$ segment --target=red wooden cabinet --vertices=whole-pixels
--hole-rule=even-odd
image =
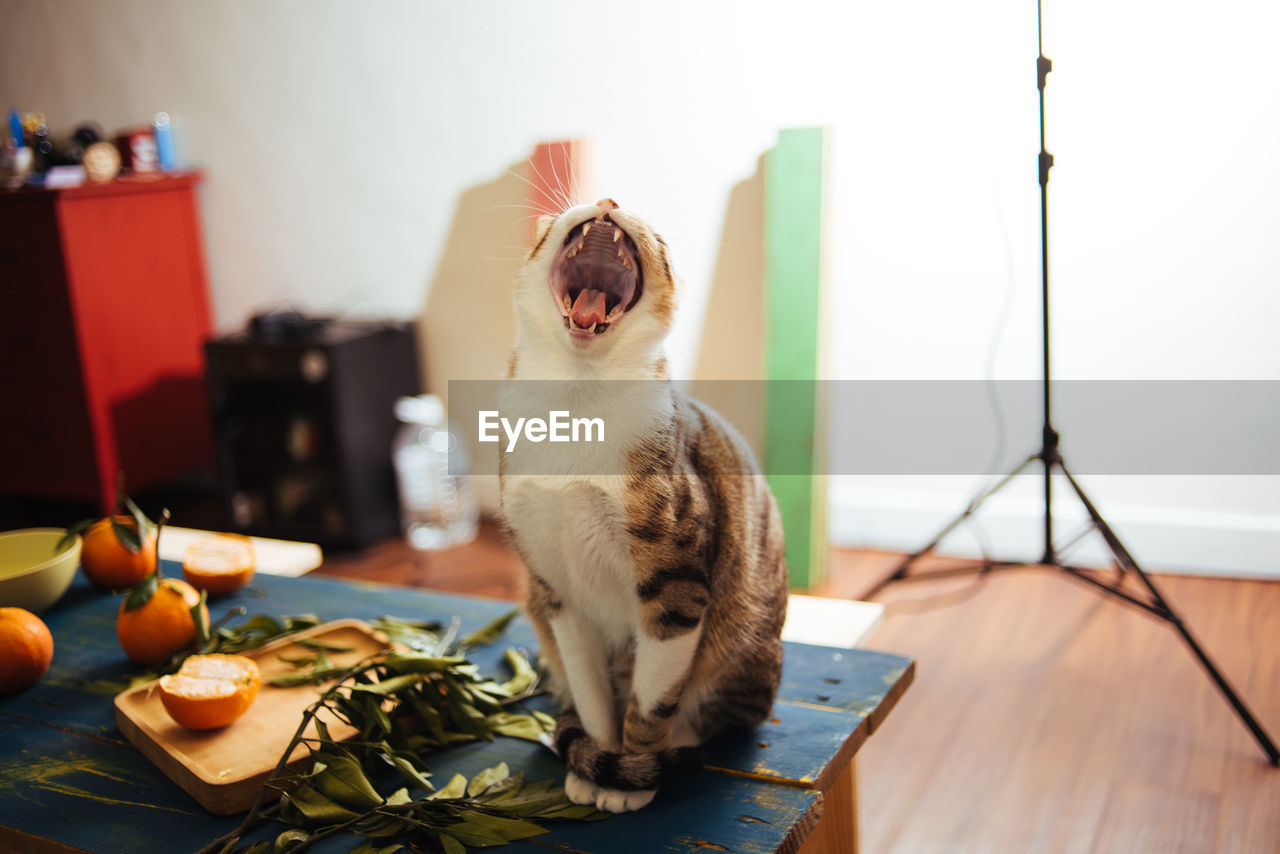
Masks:
[[[202,349],[211,327],[201,235],[195,195],[202,174],[185,172],[56,190],[28,189],[0,193],[0,493],[93,501],[108,509],[113,499],[117,470],[123,470],[131,492],[210,464],[212,451]]]

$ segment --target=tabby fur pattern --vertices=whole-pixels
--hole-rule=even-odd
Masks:
[[[742,436],[707,407],[681,394],[669,381],[662,343],[673,321],[677,290],[664,241],[644,223],[607,199],[540,220],[534,245],[519,274],[515,294],[517,336],[504,394],[508,403],[535,406],[521,380],[558,380],[583,401],[608,408],[610,435],[623,437],[606,449],[528,449],[523,471],[516,453],[502,456],[500,496],[510,535],[528,570],[526,606],[563,707],[552,742],[567,766],[566,791],[573,801],[618,813],[646,806],[662,783],[699,766],[699,744],[728,728],[755,726],[769,717],[781,674],[783,625],[788,592],[781,521],[775,502]]]

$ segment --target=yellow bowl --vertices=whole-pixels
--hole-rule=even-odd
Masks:
[[[79,562],[82,540],[78,535],[59,550],[55,548],[65,532],[56,528],[31,528],[0,533],[0,606],[14,606],[40,613],[55,603],[69,588]]]

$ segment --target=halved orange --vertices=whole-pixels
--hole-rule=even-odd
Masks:
[[[214,595],[230,593],[247,585],[254,575],[255,559],[252,544],[247,536],[231,534],[216,534],[199,539],[188,547],[183,563],[183,574],[187,581],[195,587]]]
[[[211,729],[227,726],[241,716],[256,698],[261,681],[259,668],[253,660],[240,655],[209,654],[188,656],[176,674],[162,676],[159,681],[160,698],[167,712],[179,724],[190,729]]]

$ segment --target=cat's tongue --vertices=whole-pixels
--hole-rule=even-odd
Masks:
[[[584,289],[579,294],[570,311],[570,320],[580,328],[589,328],[593,325],[604,322],[606,314],[606,295],[603,291],[591,289]]]

